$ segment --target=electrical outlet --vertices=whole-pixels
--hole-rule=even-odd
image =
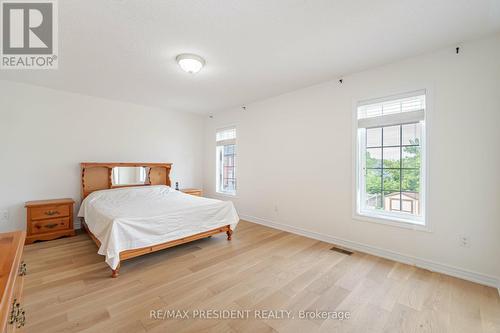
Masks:
[[[0,222],[3,223],[7,223],[9,219],[9,214],[8,210],[0,210]]]
[[[471,240],[469,236],[463,235],[459,235],[459,244],[462,248],[463,247],[469,248],[471,245]]]
[[[275,204],[274,207],[274,211],[277,215],[279,211],[278,209],[278,205]]]

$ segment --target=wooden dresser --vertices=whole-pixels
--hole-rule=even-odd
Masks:
[[[24,276],[26,273],[26,266],[21,260],[26,234],[24,231],[19,231],[15,232],[0,234],[0,294],[1,298],[0,303],[0,332],[12,332],[19,328],[23,327],[25,323],[25,314],[22,301],[22,291]]]
[[[25,206],[27,209],[27,231],[26,244],[30,244],[38,240],[49,240],[58,238],[64,236],[75,236],[75,231],[73,227],[73,210],[74,200],[67,198],[65,199],[32,201],[26,202]]]
[[[185,189],[181,189],[180,191],[187,194],[198,196],[202,196],[202,190],[200,189],[191,188],[187,188]]]

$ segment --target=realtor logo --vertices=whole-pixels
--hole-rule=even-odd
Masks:
[[[2,37],[1,64],[1,69],[56,69],[58,64],[58,59],[57,52],[58,48],[57,33],[57,9],[55,0],[13,1],[5,0],[1,2]]]

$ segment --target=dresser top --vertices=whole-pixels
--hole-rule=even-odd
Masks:
[[[25,203],[25,207],[32,207],[49,205],[68,204],[73,204],[74,200],[70,198],[64,198],[60,199],[42,200],[33,201],[29,201]]]
[[[183,188],[179,190],[182,192],[200,192],[203,190],[196,188]]]

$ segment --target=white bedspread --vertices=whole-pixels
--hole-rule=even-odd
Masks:
[[[105,262],[114,269],[119,265],[119,253],[126,250],[135,249],[162,243],[192,235],[230,224],[233,231],[240,219],[231,201],[223,201],[194,196],[174,190],[167,186],[159,186],[150,186],[134,187],[97,191],[92,193],[83,201],[77,216],[84,218],[91,232],[98,238],[101,243],[98,253],[106,256]]]

